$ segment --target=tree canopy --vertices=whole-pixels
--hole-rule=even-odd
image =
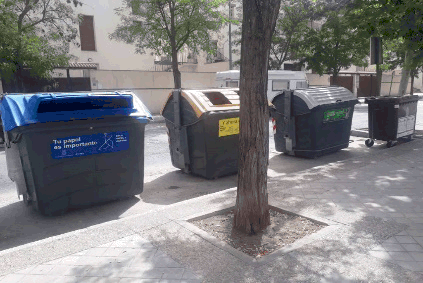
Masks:
[[[367,66],[367,57],[369,53],[369,39],[366,34],[357,29],[351,28],[349,23],[343,16],[344,11],[331,11],[326,15],[325,20],[320,29],[308,28],[305,34],[303,45],[299,47],[298,57],[303,63],[307,63],[307,68],[312,70],[321,75],[326,73],[334,75],[335,78],[343,68],[348,68],[352,65],[361,66]]]
[[[423,60],[423,0],[356,0],[347,16],[348,16],[352,25],[359,29],[367,31],[369,35],[381,37],[384,42],[391,42],[390,44],[393,49],[391,53],[386,55],[394,56],[399,55],[397,63],[401,64],[404,71],[402,77],[400,85],[399,94],[403,95],[405,92],[409,75],[414,70],[422,66]],[[391,57],[389,60],[394,61]]]
[[[22,81],[22,73],[24,69],[30,70],[31,75],[43,78],[51,77],[51,71],[58,65],[66,65],[70,57],[68,54],[70,42],[76,43],[78,17],[74,15],[72,5],[82,5],[80,1],[40,0],[2,0],[0,3],[0,76],[6,81],[12,81],[15,86],[15,90],[23,92],[25,91]]]
[[[304,43],[304,37],[308,29],[307,29],[309,22],[322,16],[322,3],[311,0],[286,0],[282,2],[280,11],[274,34],[273,33],[272,42],[269,59],[269,69],[281,69],[284,62],[287,61],[295,61],[297,58],[297,51]]]
[[[181,88],[181,79],[178,64],[177,52],[186,47],[195,52],[202,50],[209,52],[214,52],[214,47],[211,41],[211,33],[219,30],[226,19],[220,14],[218,8],[227,0],[124,0],[124,6],[115,10],[121,17],[122,21],[110,36],[111,39],[118,40],[135,45],[137,53],[144,53],[148,50],[152,50],[158,55],[164,54],[172,57],[172,64],[175,80],[175,88]]]

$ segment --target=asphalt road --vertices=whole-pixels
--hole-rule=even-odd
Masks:
[[[31,208],[24,205],[23,201],[18,199],[14,183],[7,177],[6,159],[4,149],[0,147],[0,251],[31,243],[54,236],[78,230],[117,219],[161,209],[166,206],[189,199],[227,189],[236,187],[236,176],[223,177],[216,180],[206,180],[202,178],[185,174],[172,166],[169,152],[168,139],[164,122],[146,125],[145,140],[145,171],[144,190],[141,194],[125,200],[111,202],[82,209],[71,211],[62,216],[46,217],[34,212]],[[320,168],[353,157],[364,155],[371,151],[386,150],[384,143],[376,142],[374,146],[370,149],[365,146],[363,138],[351,137],[352,142],[348,148],[333,154],[310,160],[288,156],[275,151],[272,129],[269,123],[270,134],[269,183],[273,182],[271,178],[289,174],[294,174],[297,179],[305,176],[303,172],[312,168]]]

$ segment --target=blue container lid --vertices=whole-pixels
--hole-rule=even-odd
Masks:
[[[17,127],[24,126],[31,124],[58,121],[66,121],[90,118],[97,118],[106,116],[123,115],[132,117],[141,123],[146,123],[153,118],[140,100],[131,92],[120,93],[116,92],[98,92],[96,93],[48,93],[26,94],[6,94],[0,104],[0,109],[4,130],[9,131]]]

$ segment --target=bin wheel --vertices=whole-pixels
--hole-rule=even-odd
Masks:
[[[368,139],[365,141],[365,145],[368,147],[372,147],[374,144],[374,140],[372,139]]]
[[[23,195],[23,201],[26,206],[30,206],[32,203],[32,201],[29,196],[28,193],[25,192]]]
[[[390,148],[396,144],[396,142],[394,141],[388,141],[387,144],[387,148]]]

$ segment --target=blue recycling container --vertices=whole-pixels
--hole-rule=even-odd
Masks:
[[[143,192],[144,164],[144,134],[145,126],[152,118],[151,114],[132,92],[102,92],[100,93],[53,93],[4,95],[0,106],[5,138],[5,147],[8,175],[16,184],[18,195],[23,195],[24,204],[31,205],[45,215],[63,214],[70,208],[87,206],[96,203],[132,196]]]

